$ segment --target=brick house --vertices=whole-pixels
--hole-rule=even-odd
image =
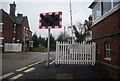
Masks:
[[[9,14],[2,9],[0,9],[0,11],[2,15],[2,16],[0,16],[1,17],[2,17],[2,21],[0,23],[3,23],[3,28],[2,32],[3,30],[2,36],[4,37],[3,44],[4,46],[4,43],[21,43],[26,45],[26,47],[30,47],[29,46],[30,41],[32,41],[32,32],[30,31],[29,22],[27,16],[23,16],[23,14],[19,14],[19,12],[16,17],[15,14],[16,6],[15,2],[12,4],[10,4],[10,14]]]
[[[3,45],[2,42],[3,38],[2,35],[3,23],[1,23],[2,21],[2,17],[1,19],[2,14],[0,12],[0,53],[2,53],[2,49]]]
[[[3,23],[0,23],[0,53],[2,53],[2,46],[3,48],[2,39],[3,41],[2,32],[2,27]]]
[[[108,0],[111,2],[106,2],[102,0],[97,0],[99,1],[94,0],[94,2],[92,2],[92,4],[88,7],[92,9],[92,18],[93,16],[92,23],[92,41],[96,42],[97,48],[97,63],[98,67],[106,73],[112,78],[117,79],[120,77],[120,58],[119,60],[120,56],[120,1],[118,2],[113,2],[113,0]]]

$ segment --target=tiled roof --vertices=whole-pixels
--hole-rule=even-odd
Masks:
[[[25,18],[26,17],[12,17],[15,21],[16,24],[22,24]]]
[[[25,19],[27,19],[27,16],[12,16],[6,12],[2,9],[0,9],[0,13],[4,13],[10,17],[13,21],[14,23],[18,24],[22,24]]]

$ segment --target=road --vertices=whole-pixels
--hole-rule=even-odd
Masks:
[[[47,53],[41,52],[33,52],[29,53],[9,53],[3,54],[3,74],[4,75],[0,76],[0,80],[3,79],[3,81],[6,80],[14,81],[15,80],[27,80],[25,79],[30,80],[30,79],[34,80],[32,79],[42,80],[47,79],[45,80],[50,79],[55,79],[59,80],[64,79],[71,79],[69,80],[78,79],[104,79],[109,80],[108,76],[105,76],[107,75],[101,72],[101,71],[96,69],[95,67],[88,65],[76,65],[72,64],[68,65],[68,64],[61,65],[57,65],[57,66],[53,63],[52,63],[55,58],[55,52],[51,52],[50,54],[50,58],[52,62],[51,63],[49,68],[47,67],[46,69],[45,65],[46,67],[46,61],[40,61],[42,60],[46,60],[47,58]],[[34,66],[32,65],[35,64]]]
[[[45,60],[47,59],[47,53],[45,52],[29,52],[27,53],[4,53],[2,57],[2,73],[3,75],[10,72],[14,72],[18,69],[26,66],[29,65],[38,61]],[[55,52],[51,52],[50,55],[50,60],[54,60],[55,58]]]

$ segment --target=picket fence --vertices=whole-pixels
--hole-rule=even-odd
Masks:
[[[4,51],[7,52],[21,52],[22,50],[22,44],[18,43],[5,43],[4,46]]]
[[[79,43],[75,42],[73,44],[70,42],[57,42],[56,45],[56,53],[55,64],[87,64],[94,65],[96,60],[95,60],[96,58],[95,54],[96,56],[96,44],[93,42],[87,44],[82,42],[83,43]]]

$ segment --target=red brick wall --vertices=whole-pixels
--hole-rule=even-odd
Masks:
[[[3,27],[3,32],[4,42],[8,43],[12,42],[13,36],[13,27],[14,23],[10,17],[5,13],[2,13],[2,17]]]
[[[33,32],[29,31],[29,39],[32,40],[32,33]]]
[[[20,40],[19,41],[20,44],[22,40],[22,35],[23,33],[21,25],[17,25],[16,30],[16,40]]]
[[[109,34],[115,33],[116,32],[120,32],[120,26],[119,28],[120,24],[120,15],[119,17],[120,13],[120,8],[118,11],[110,16],[103,20],[99,23],[93,26],[92,30],[93,32],[93,38],[99,37],[102,36]]]
[[[0,32],[0,37],[2,37],[2,32]]]
[[[20,41],[21,44],[23,42],[24,32],[24,27],[28,28],[29,30],[29,26],[28,21],[29,20],[25,19],[22,24],[23,25],[18,25],[17,28],[17,40],[21,40]],[[28,32],[28,34],[29,34],[29,33]]]
[[[111,43],[111,56],[112,60],[109,62],[107,62],[113,65],[120,66],[120,65],[119,61],[120,63],[119,57],[120,59],[120,33],[119,34],[115,34],[116,33],[120,32],[120,25],[119,26],[120,22],[120,14],[119,16],[120,12],[120,8],[119,10],[108,17],[101,21],[97,24],[92,27],[93,39],[94,43],[95,41],[97,45],[97,60],[102,61],[104,61],[104,44],[107,40],[108,41]],[[105,35],[109,35],[110,36],[105,36]],[[114,33],[114,35],[112,35],[113,33]],[[102,37],[103,36],[105,37]],[[98,38],[100,39],[97,39]]]

